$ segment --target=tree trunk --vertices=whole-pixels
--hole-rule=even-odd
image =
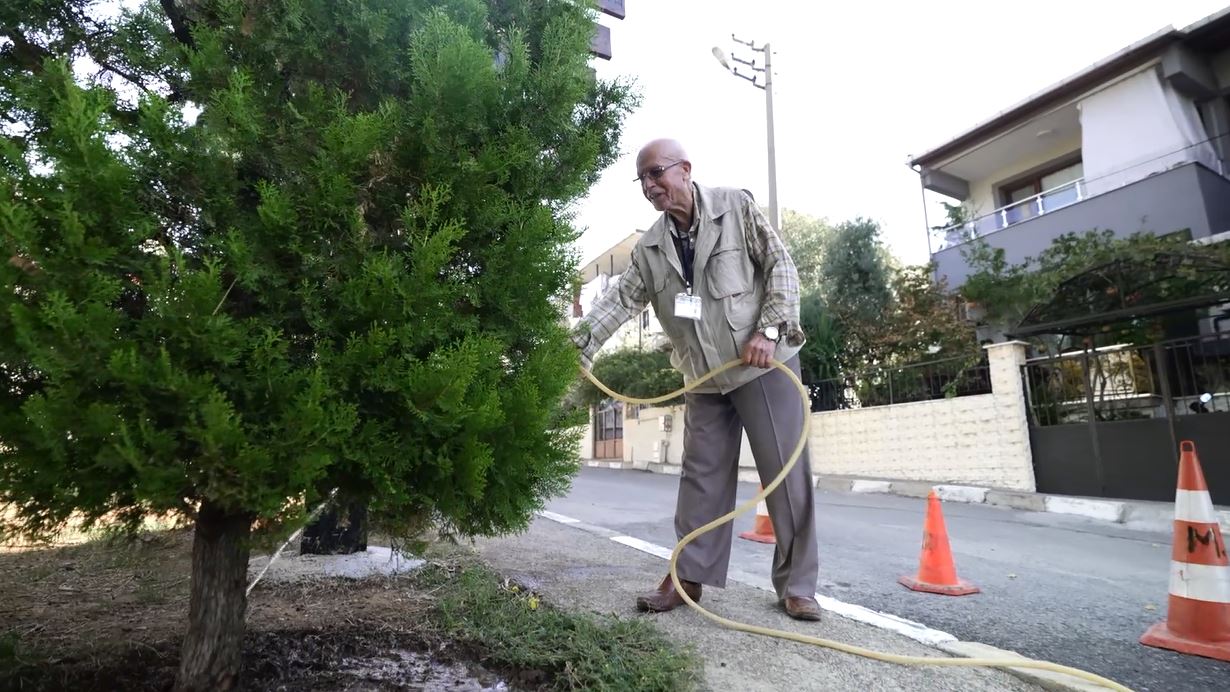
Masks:
[[[342,505],[339,509],[336,504],[327,508],[316,521],[305,528],[300,545],[300,554],[332,555],[337,554],[343,555],[366,551],[368,526],[366,501],[354,500]]]
[[[252,519],[250,515],[227,513],[209,500],[203,502],[197,515],[193,547],[189,625],[182,651],[179,671],[174,688],[176,692],[218,692],[240,688],[246,603],[245,587],[250,547],[248,540]]]

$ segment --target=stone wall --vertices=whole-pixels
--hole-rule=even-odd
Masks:
[[[811,448],[820,474],[979,485],[1029,491],[1035,490],[1033,467],[1020,370],[1026,356],[1022,344],[1009,343],[990,346],[988,352],[993,394],[813,414]]]

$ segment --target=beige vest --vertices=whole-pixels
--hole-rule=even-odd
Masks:
[[[727,362],[741,357],[742,350],[756,329],[765,292],[765,273],[754,263],[747,247],[742,208],[744,192],[733,188],[712,188],[696,185],[699,195],[699,226],[695,251],[693,293],[702,299],[702,315],[699,321],[674,316],[675,296],[686,290],[681,261],[671,235],[665,213],[643,236],[633,251],[633,258],[644,280],[656,315],[673,346],[672,365],[683,373],[686,384]],[[705,383],[695,391],[726,393],[772,370],[740,365]],[[801,347],[788,345],[782,340],[773,358],[784,362],[798,353]]]

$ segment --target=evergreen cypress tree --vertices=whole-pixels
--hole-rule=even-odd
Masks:
[[[180,512],[195,524],[190,614],[177,688],[221,691],[238,685],[250,531],[255,521],[301,516],[305,501],[330,488],[370,500],[373,514],[482,536],[520,530],[547,497],[564,489],[573,469],[573,442],[559,424],[560,404],[576,373],[576,354],[562,331],[560,306],[575,268],[568,210],[615,158],[620,125],[633,102],[626,85],[596,81],[587,64],[593,16],[586,3],[550,0],[161,0],[117,12],[116,2],[29,0],[0,6],[0,502],[17,508],[18,520],[2,530],[38,535],[76,516],[134,527],[149,513]]]

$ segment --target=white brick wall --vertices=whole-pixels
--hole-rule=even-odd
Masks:
[[[812,413],[810,447],[814,473],[955,484],[980,485],[1027,491],[1036,490],[1020,372],[1025,359],[1024,344],[1008,343],[987,347],[993,394],[852,410]],[[624,460],[640,470],[661,463],[654,446],[667,443],[666,463],[678,467],[682,458],[684,407],[644,409],[637,420],[624,420]],[[742,480],[755,481],[754,462],[744,434],[740,462]],[[659,419],[665,415],[673,416],[671,432],[659,431]]]
[[[843,411],[813,413],[811,443],[814,471],[825,474],[991,486],[1026,491],[1036,490],[1020,372],[1025,356],[1023,344],[1007,343],[988,347],[993,394]]]

